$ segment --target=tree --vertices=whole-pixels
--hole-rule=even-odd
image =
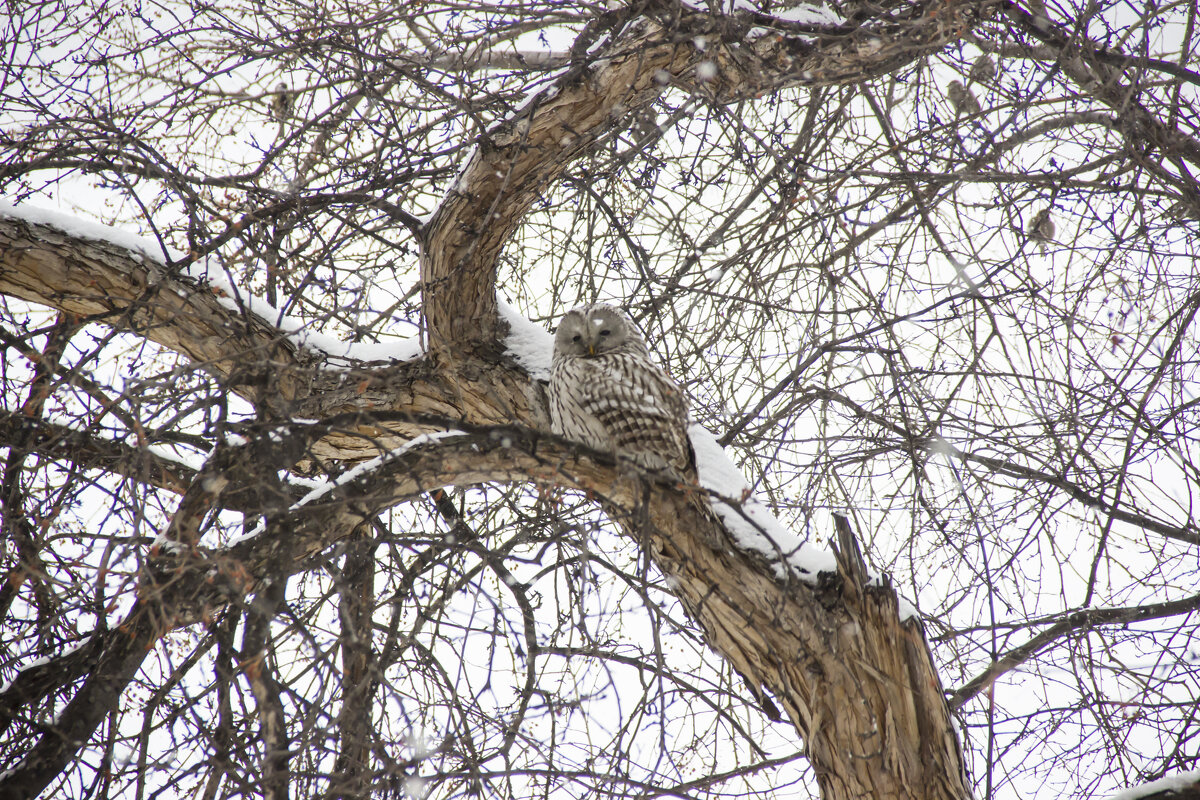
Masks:
[[[835,7],[663,2],[523,5],[219,3],[20,5],[9,19],[2,182],[18,205],[0,215],[3,370],[4,678],[2,795],[396,796],[673,795],[958,797],[1070,792],[1084,797],[1196,766],[1195,575],[1197,277],[1193,265],[1199,204],[1194,15],[1191,5],[1022,7],[1009,2],[845,3]],[[545,328],[570,306],[619,297],[691,395],[695,414],[752,479],[743,492],[702,432],[702,484],[676,484],[550,434],[544,409]],[[69,209],[68,217],[29,211],[25,202]],[[125,225],[149,242],[80,221]]]

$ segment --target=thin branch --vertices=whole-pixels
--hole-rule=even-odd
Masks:
[[[1105,626],[1122,625],[1190,613],[1200,608],[1200,594],[1189,598],[1150,605],[1120,608],[1088,609],[1071,612],[1062,619],[1026,643],[1007,652],[982,673],[948,696],[951,709],[957,710],[971,699],[987,689],[999,678],[1066,637],[1080,635]]]

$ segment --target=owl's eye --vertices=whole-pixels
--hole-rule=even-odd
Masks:
[[[605,337],[610,335],[611,331],[608,329],[604,329],[600,331],[600,336]]]
[[[572,342],[577,342],[581,341],[581,335],[577,333],[572,338]]]

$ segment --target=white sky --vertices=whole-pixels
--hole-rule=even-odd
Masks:
[[[1194,558],[1172,555],[1172,545],[1149,540],[1119,525],[1110,546],[1118,558],[1111,568],[1128,572],[1114,582],[1129,584],[1126,603],[1144,602],[1161,596],[1164,587],[1194,592]],[[1002,621],[1049,613],[1077,601],[1089,566],[1090,542],[1079,541],[1089,513],[1076,509],[1079,526],[1063,525],[1057,545],[1074,575],[1057,572],[1058,564],[1037,553],[1012,568],[1029,571],[1030,597],[1028,607],[999,610]],[[742,508],[755,524],[716,504],[745,548],[766,554],[779,551],[789,554],[789,563],[808,574],[831,566],[829,554],[806,543],[812,529],[829,528],[826,514],[802,527],[793,516],[782,523],[754,496]],[[135,233],[103,227],[80,215],[79,207],[88,206],[98,210],[95,218],[117,219],[123,215],[111,197],[86,189],[77,194],[64,192],[37,201],[57,205],[58,211],[38,210],[32,205],[0,207],[0,213],[44,222],[72,234],[109,240],[149,258],[160,258],[160,247]],[[344,331],[325,331],[284,315],[240,288],[236,294],[255,313],[274,322],[304,345],[339,357],[331,367],[354,361],[404,361],[422,352],[416,337],[399,337],[375,344],[343,342]],[[1020,713],[1055,706],[1059,681],[1073,669],[1069,653],[1056,663],[1036,674],[1018,670],[999,682],[997,696],[1012,719],[1000,727],[1010,729],[1012,753],[1029,750],[1029,758],[1053,761],[1049,743],[1024,741],[1017,729]],[[1192,516],[1195,501],[1188,483],[1180,478],[1180,465],[1189,463],[1189,454],[1180,451],[1163,460],[1131,465],[1129,470],[1146,505],[1178,520]],[[535,378],[546,378],[551,344],[547,332],[504,303],[501,309],[513,326],[508,349]],[[732,498],[748,483],[744,472],[718,449],[707,432],[695,427],[692,434],[700,460],[702,483]],[[876,485],[877,507],[863,510],[881,552],[888,553],[887,539],[905,541],[907,519],[891,513],[885,497],[896,487]],[[963,577],[946,573],[963,567],[930,561],[917,567],[921,596],[912,598],[923,607],[936,607]],[[1018,245],[1001,208],[978,212],[977,228],[982,236],[992,236],[988,251],[997,261],[1012,256]],[[949,449],[931,463],[932,481],[943,498],[971,486],[970,470],[957,463]],[[1030,345],[1023,331],[1004,325],[998,333],[1015,360],[1035,372],[1054,356]],[[725,193],[714,190],[709,201],[690,209],[665,207],[645,213],[677,214],[702,232],[726,202]],[[1070,258],[1053,251],[1038,260],[1050,289],[1064,294],[1072,291]],[[1022,772],[1019,783],[1001,787],[1000,797],[1037,797],[1071,788],[1049,780],[1044,785]],[[221,154],[232,161],[252,161],[256,152],[249,142],[269,139],[274,133],[266,125],[247,128],[243,148],[223,144]],[[932,292],[957,290],[955,268],[940,258],[923,265]],[[723,281],[722,259],[738,250],[738,241],[715,244],[698,271]],[[1114,698],[1137,698],[1138,687],[1116,677],[1097,676],[1096,683]],[[1126,355],[1097,349],[1098,358],[1107,369],[1119,370]],[[970,617],[980,609],[970,606],[946,621],[964,625],[981,621]],[[785,361],[802,342],[780,340],[775,355]],[[914,327],[910,333],[915,350],[932,348],[922,341],[934,334]],[[1060,148],[1024,164],[1028,168],[1042,167],[1051,154],[1061,159],[1072,156]],[[229,275],[209,267],[206,280],[233,288]],[[875,384],[865,381],[847,390],[869,400]],[[1082,316],[1103,319],[1108,309],[1095,305],[1084,308]],[[373,287],[387,298],[403,294],[406,286]],[[232,88],[245,89],[253,76],[230,75]],[[969,450],[980,443],[954,440],[948,433],[947,444]],[[609,297],[619,298],[626,286],[608,285]],[[1164,293],[1162,308],[1139,311],[1146,315],[1162,312],[1170,298]],[[1086,236],[1086,231],[1063,231],[1060,238]],[[861,367],[870,372],[881,366],[861,358]],[[796,438],[820,440],[817,429]],[[1008,643],[1017,645],[1029,634],[1021,632]],[[1118,649],[1119,657],[1135,663],[1137,659]],[[866,271],[859,277],[866,287],[872,280]],[[1169,36],[1163,43],[1164,52],[1172,51]],[[536,281],[536,267],[530,268],[530,281]],[[549,314],[535,302],[526,305]],[[1144,582],[1151,571],[1157,583]],[[658,254],[651,257],[674,258],[676,254]],[[1039,410],[1028,407],[1031,420]]]

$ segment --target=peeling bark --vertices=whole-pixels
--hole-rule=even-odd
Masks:
[[[239,312],[219,288],[204,286],[190,277],[170,274],[168,268],[110,243],[70,236],[51,226],[0,216],[0,293],[56,308],[85,322],[101,322],[119,329],[127,330],[189,357],[194,363],[223,377],[234,377],[234,387],[243,386],[236,376],[245,374],[245,364],[297,367],[304,358],[296,346],[276,327],[248,312]],[[276,374],[277,404],[295,398],[302,390],[301,372],[283,368]]]
[[[360,523],[378,510],[412,499],[434,487],[534,480],[586,490],[599,497],[670,578],[678,596],[706,632],[710,645],[747,679],[772,691],[807,742],[824,797],[966,798],[957,737],[918,621],[898,619],[896,593],[887,585],[865,586],[851,576],[825,576],[816,584],[774,578],[773,566],[734,547],[709,544],[729,540],[701,494],[684,488],[659,485],[648,491],[639,472],[602,455],[576,455],[579,448],[526,427],[478,428],[469,434],[406,451],[362,481],[349,483],[324,501],[281,516],[261,535],[223,551],[161,554],[155,562],[157,592],[142,591],[143,603],[127,625],[141,632],[137,654],[128,652],[126,635],[112,639],[88,685],[114,701],[154,640],[168,630],[209,618],[223,605],[305,568],[309,557],[350,536]],[[41,744],[52,753],[38,760],[48,764],[64,756],[57,734]],[[20,786],[58,773],[49,768],[16,776]],[[101,719],[80,713],[78,736],[86,741],[86,726]],[[89,695],[72,702],[91,709],[101,701]]]
[[[48,227],[0,217],[0,292],[136,333],[185,355],[278,419],[315,418],[329,423],[302,454],[273,441],[248,462],[236,453],[217,453],[188,489],[167,538],[195,546],[198,519],[238,485],[239,470],[312,469],[331,458],[351,463],[385,452],[425,431],[461,427],[467,434],[403,452],[369,475],[302,509],[278,508],[261,535],[219,552],[191,547],[154,554],[142,598],[127,622],[129,635],[106,637],[96,668],[64,712],[62,727],[44,735],[25,764],[8,776],[0,797],[29,797],[44,788],[108,713],[155,640],[306,568],[313,556],[351,535],[376,512],[439,487],[539,480],[593,493],[650,554],[716,650],[759,691],[771,691],[806,742],[824,798],[966,798],[968,793],[954,727],[919,622],[898,619],[896,595],[888,585],[868,585],[852,559],[814,584],[776,577],[775,566],[735,547],[696,487],[646,485],[638,472],[547,435],[543,390],[504,355],[495,297],[497,257],[532,204],[568,167],[672,84],[702,93],[713,103],[731,103],[789,86],[846,83],[891,71],[962,36],[976,22],[982,3],[926,3],[869,24],[798,30],[785,26],[749,43],[748,27],[765,23],[756,16],[719,18],[652,1],[628,11],[603,15],[580,39],[571,67],[554,86],[488,132],[422,231],[422,285],[429,356],[414,362],[329,371],[321,354],[304,351],[278,330],[207,287],[104,243],[79,240]],[[287,793],[283,730],[266,719],[263,734],[275,792]],[[697,81],[695,65],[710,60],[718,69],[712,80]],[[272,708],[270,685],[254,686],[265,712]],[[0,696],[0,708],[27,701],[9,691]],[[362,743],[347,742],[347,758],[359,759]]]
[[[578,56],[574,65],[553,86],[530,99],[522,109],[493,128],[475,150],[425,229],[422,256],[422,280],[427,333],[431,350],[439,354],[468,342],[489,342],[503,334],[495,305],[495,262],[502,248],[533,202],[579,156],[593,149],[602,137],[646,108],[668,84],[701,93],[715,104],[730,104],[793,86],[823,86],[862,81],[896,69],[963,36],[977,21],[984,3],[961,2],[920,4],[909,9],[907,19],[818,30],[811,38],[768,16],[715,17],[669,4],[648,3],[641,17],[609,12],[579,38],[573,52],[587,51],[597,36],[612,30],[612,41],[586,58]],[[698,80],[694,67],[707,60],[717,68],[711,80]],[[747,42],[750,29],[773,24],[780,29]]]
[[[170,567],[171,557],[160,555],[157,570],[170,576],[170,593],[154,593],[168,608],[145,607],[128,623],[141,633],[132,652],[127,637],[110,641],[97,668],[63,718],[72,720],[72,741],[85,741],[137,670],[149,646],[166,630],[200,621],[270,577],[274,581],[304,568],[310,557],[348,536],[375,512],[441,486],[536,480],[584,489],[597,495],[644,547],[673,582],[676,593],[707,634],[710,645],[754,685],[772,692],[807,743],[824,797],[966,798],[957,738],[918,622],[898,620],[894,591],[827,576],[818,586],[773,578],[772,566],[732,547],[714,549],[709,543],[729,540],[701,498],[673,486],[645,492],[639,477],[602,459],[576,458],[560,441],[528,428],[488,428],[429,448],[416,448],[375,473],[369,485],[346,487],[346,495],[280,518],[256,539]],[[314,447],[323,456],[353,461],[372,456],[421,430],[512,422],[545,426],[542,391],[512,364],[495,354],[464,351],[453,365],[439,368],[430,361],[349,373],[354,389],[292,398],[296,407],[341,413]],[[187,328],[209,329],[226,308],[180,291],[161,324],[148,329],[187,352]],[[56,735],[43,741],[33,762],[10,778],[10,786],[45,786],[73,751]],[[84,293],[41,289],[20,296],[73,309],[82,307]],[[222,505],[220,488],[182,505],[178,517],[194,520],[210,505]],[[134,299],[131,291],[98,300],[118,323],[136,319],[111,297]],[[197,336],[209,364],[232,364],[231,354]],[[293,359],[290,368],[303,375],[299,356],[265,332],[258,341]],[[85,285],[83,269],[59,269],[49,274]],[[112,275],[112,259],[78,261]],[[304,389],[320,382],[296,378],[287,385]],[[172,538],[189,542],[195,535],[178,529]],[[90,244],[73,242],[66,252],[86,251]],[[221,469],[234,469],[245,459],[229,458]],[[5,270],[4,291],[14,284],[11,271]],[[433,411],[443,418],[439,425],[426,415]],[[192,486],[205,487],[203,471]],[[164,629],[148,621],[170,621]],[[213,567],[224,579],[212,581]],[[244,338],[231,346],[251,346]]]

